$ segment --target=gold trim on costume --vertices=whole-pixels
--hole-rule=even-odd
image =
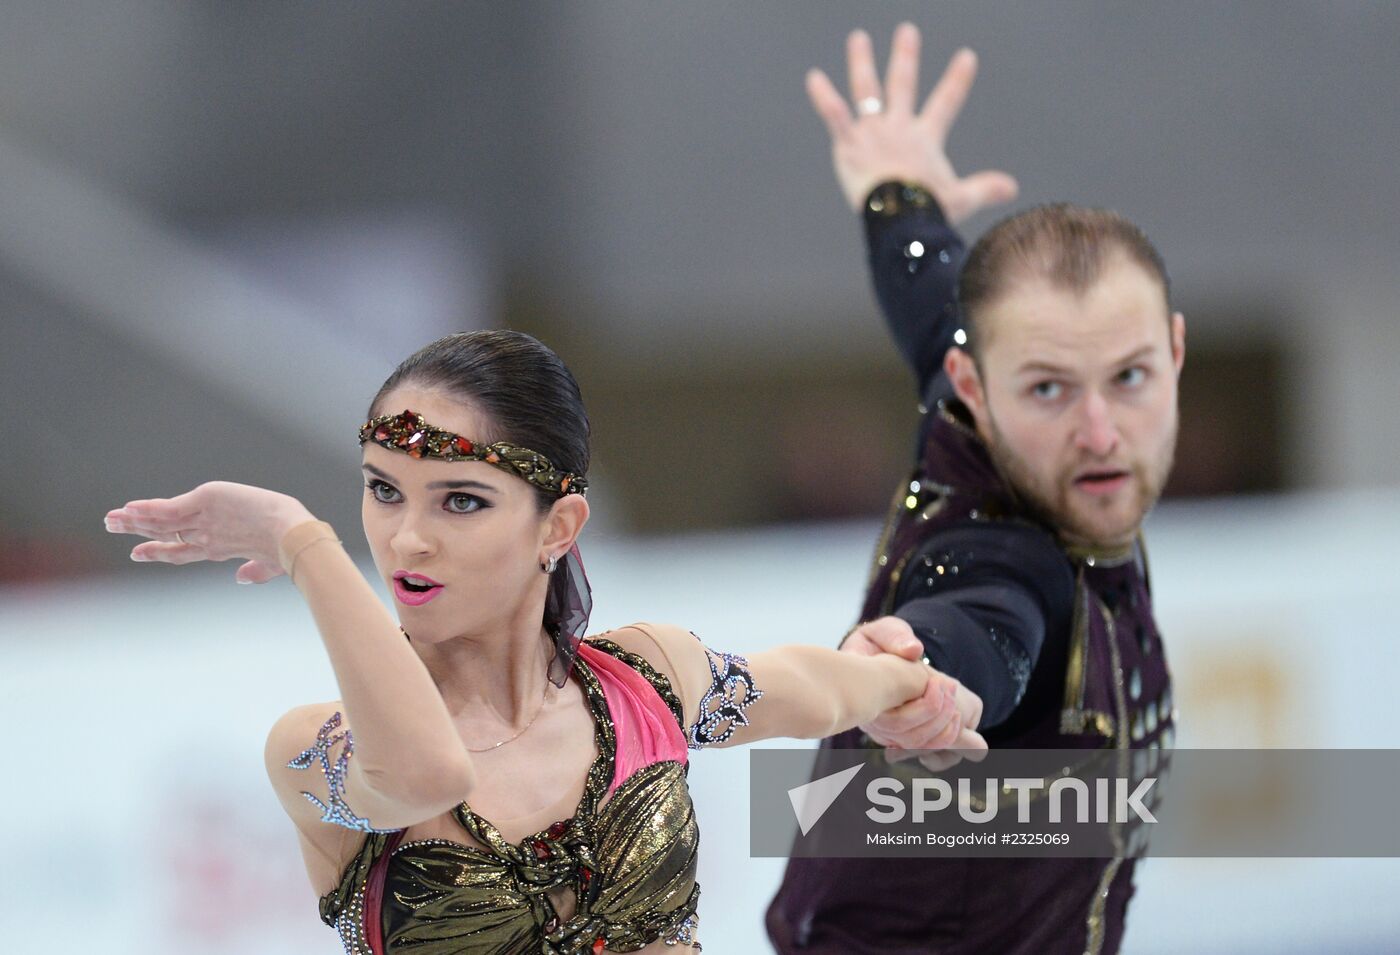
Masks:
[[[876,550],[876,555],[868,575],[867,590],[875,583],[881,570],[888,565],[891,557],[889,546],[897,534],[901,515],[918,510],[918,520],[927,521],[940,514],[955,491],[951,486],[928,480],[916,471],[897,486]],[[924,540],[918,540],[903,552],[890,573],[886,591],[881,603],[880,615],[886,615],[893,611],[896,592],[904,570],[923,544]]]
[[[1074,597],[1075,603],[1071,624],[1071,635],[1066,670],[1065,690],[1060,722],[1060,733],[1082,733],[1088,724],[1083,711],[1085,691],[1087,645],[1088,639],[1087,610],[1090,596],[1085,585],[1084,571],[1081,566],[1076,573]]]
[[[1105,867],[1086,918],[1086,946],[1084,955],[1100,955],[1104,940],[1104,914],[1113,881],[1125,860],[1121,826],[1111,815],[1109,825],[1109,833],[1115,854]],[[1096,601],[1107,628],[1106,632],[1113,671],[1114,702],[1119,730],[1114,737],[1114,746],[1118,756],[1118,774],[1126,778],[1130,770],[1126,699],[1124,695],[1122,662],[1116,639],[1116,626],[1111,613],[1102,601]]]
[[[875,583],[881,570],[888,561],[887,549],[893,538],[902,506],[902,502],[907,493],[907,485],[918,478],[919,472],[915,471],[912,475],[897,486],[893,496],[877,543],[866,583],[867,590]]]

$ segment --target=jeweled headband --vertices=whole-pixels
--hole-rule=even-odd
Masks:
[[[479,445],[464,437],[429,425],[420,413],[405,409],[401,414],[378,416],[367,421],[359,430],[360,445],[371,441],[388,449],[404,452],[415,458],[431,457],[447,461],[475,460],[490,464],[524,479],[537,488],[560,495],[587,492],[586,478],[557,470],[546,457],[532,450],[503,442]]]

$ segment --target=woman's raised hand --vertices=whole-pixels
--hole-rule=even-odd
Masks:
[[[903,23],[896,29],[883,89],[877,71],[870,36],[860,29],[851,33],[846,46],[851,96],[856,111],[821,69],[809,70],[805,85],[814,108],[826,124],[831,137],[835,171],[844,196],[853,209],[859,209],[870,191],[883,181],[897,180],[915,183],[931,191],[954,226],[982,209],[1014,200],[1018,189],[1016,180],[1005,172],[986,170],[959,177],[948,158],[945,141],[972,87],[977,69],[977,56],[966,47],[955,53],[937,84],[916,113],[921,34],[913,24]]]
[[[110,533],[135,534],[149,539],[132,548],[132,560],[182,564],[200,561],[245,560],[234,576],[239,583],[263,583],[282,574],[278,548],[284,534],[294,526],[314,518],[306,507],[293,497],[262,488],[229,482],[207,482],[178,497],[132,501],[106,514],[105,527]]]

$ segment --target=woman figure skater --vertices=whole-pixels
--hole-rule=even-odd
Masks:
[[[588,518],[589,426],[576,383],[558,356],[533,338],[505,330],[452,335],[413,354],[384,382],[358,435],[363,449],[363,526],[378,572],[393,592],[397,622],[344,551],[333,530],[292,497],[252,486],[213,481],[174,498],[134,501],[107,514],[107,530],[148,537],[132,551],[133,560],[178,563],[239,558],[238,582],[261,583],[286,573],[311,608],[342,698],[292,709],[274,725],[265,746],[270,780],[295,826],[322,918],[336,929],[349,955],[697,951],[697,829],[686,781],[688,748],[741,744],[772,737],[823,738],[905,705],[934,716],[920,729],[930,748],[984,749],[955,681],[895,653],[865,656],[796,644],[745,657],[709,649],[683,628],[642,622],[583,640],[591,600],[575,543]]]

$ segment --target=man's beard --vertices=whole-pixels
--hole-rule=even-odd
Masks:
[[[1076,509],[1071,501],[1073,476],[1100,463],[1091,459],[1080,459],[1065,470],[1052,476],[1048,481],[1007,445],[988,407],[987,419],[989,427],[986,443],[993,462],[1009,487],[1033,514],[1052,527],[1065,542],[1097,548],[1117,548],[1127,546],[1135,538],[1146,515],[1157,502],[1172,468],[1178,425],[1174,422],[1154,468],[1152,461],[1135,460],[1121,467],[1128,472],[1129,480],[1122,492],[1134,495],[1133,505],[1128,509],[1131,519],[1123,528],[1109,531],[1082,516],[1084,505]]]

